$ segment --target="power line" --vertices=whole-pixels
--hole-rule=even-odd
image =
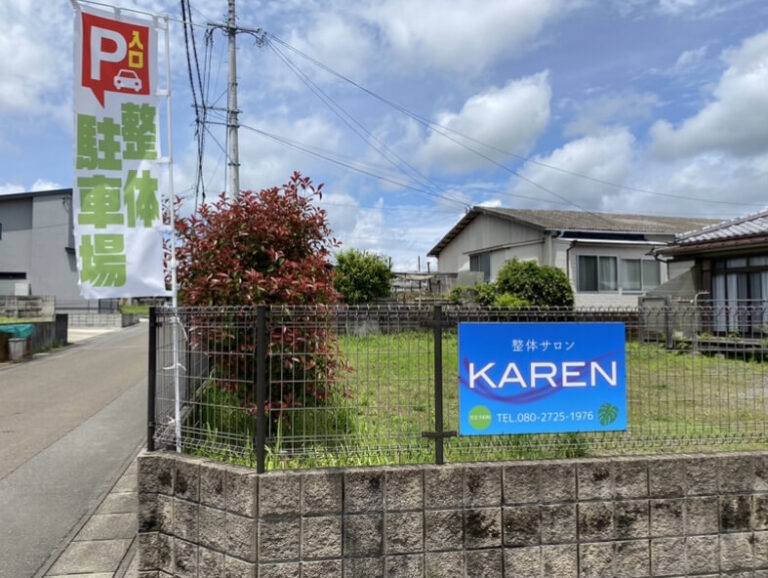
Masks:
[[[449,137],[446,133],[450,133],[468,141],[498,152],[538,166],[622,190],[679,199],[718,204],[754,206],[763,206],[762,204],[715,200],[698,197],[659,192],[612,182],[574,171],[562,168],[527,157],[513,153],[483,142],[449,127],[437,124],[376,93],[289,44],[273,34],[268,33],[268,38],[272,41],[276,42],[302,57],[321,69],[351,85],[379,101],[413,119],[426,128],[435,132],[502,169],[507,171],[521,179],[546,192],[555,196],[580,209],[586,210],[556,192],[520,174],[520,173],[454,138]]]

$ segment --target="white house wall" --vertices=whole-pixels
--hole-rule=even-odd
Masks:
[[[513,224],[506,220],[489,215],[481,215],[474,218],[440,253],[438,261],[438,268],[440,272],[456,273],[470,270],[470,253],[476,253],[495,248],[496,254],[491,257],[492,277],[496,274],[506,258],[498,256],[509,254],[510,250],[503,247],[514,244],[541,241],[542,237],[539,230],[532,228]],[[539,245],[534,258],[539,259],[541,252],[541,246]]]
[[[575,305],[579,307],[603,306],[614,307],[635,306],[638,302],[638,298],[643,293],[638,291],[624,292],[619,288],[616,292],[576,292],[576,280],[578,276],[578,257],[582,255],[587,256],[604,256],[617,257],[617,259],[650,259],[649,253],[653,246],[649,245],[615,245],[599,244],[591,245],[577,242],[568,248],[561,245],[558,257],[558,267],[565,268],[559,264],[564,263],[567,255],[569,267],[568,275],[574,289]],[[660,267],[660,283],[666,282],[668,278],[667,266],[662,263]]]

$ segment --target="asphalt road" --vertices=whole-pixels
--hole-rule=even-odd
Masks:
[[[30,578],[59,549],[110,488],[146,436],[147,324],[143,324],[105,334],[22,363],[0,365],[0,578]]]

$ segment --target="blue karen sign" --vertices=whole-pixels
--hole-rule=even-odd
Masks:
[[[627,430],[626,393],[625,330],[624,323],[460,323],[459,328],[459,430],[461,435],[479,435]]]

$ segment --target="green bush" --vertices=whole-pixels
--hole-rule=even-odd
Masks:
[[[354,249],[340,252],[335,255],[337,263],[335,270],[334,287],[342,296],[346,303],[353,305],[368,303],[376,299],[387,297],[391,294],[391,267],[386,259],[378,255],[363,253]]]
[[[527,307],[530,305],[528,301],[510,293],[497,294],[492,305],[495,307],[517,309]]]
[[[500,270],[496,280],[496,289],[499,294],[511,294],[535,307],[572,307],[574,303],[573,291],[570,283],[564,272],[556,267],[548,266],[541,266],[532,261],[520,262],[516,258],[506,262]]]

